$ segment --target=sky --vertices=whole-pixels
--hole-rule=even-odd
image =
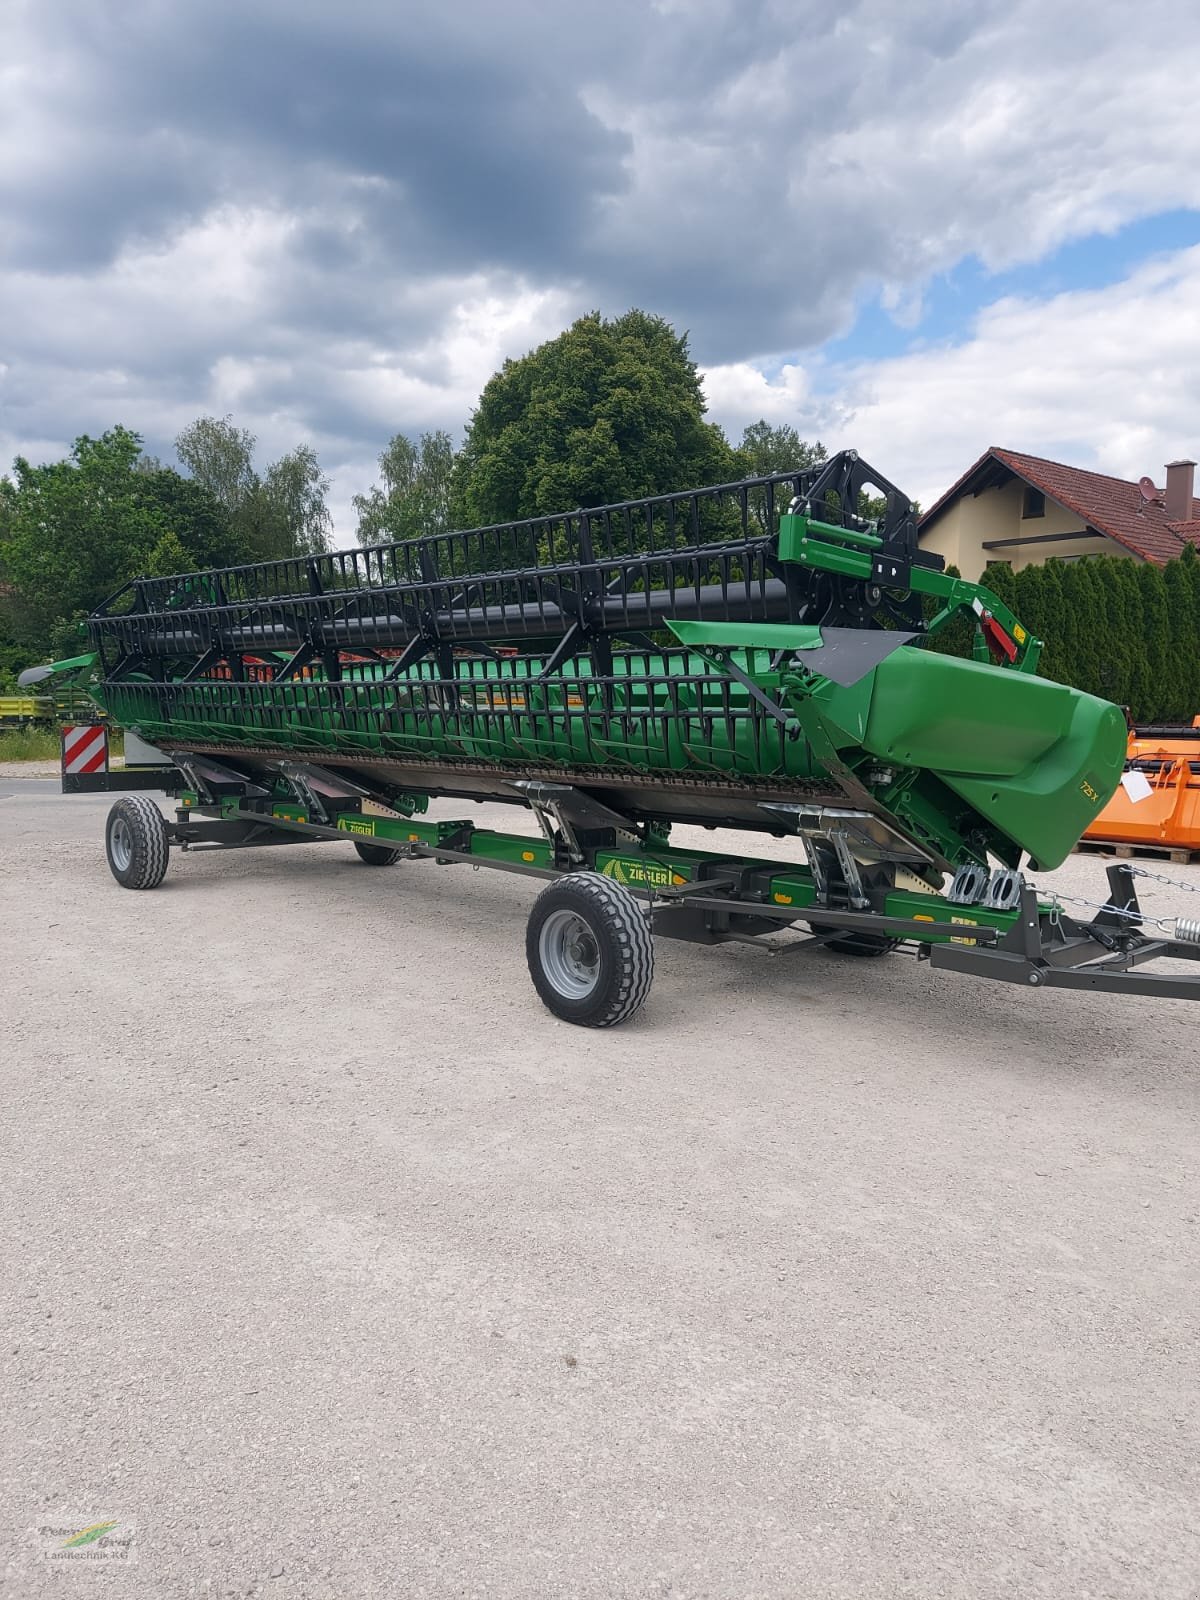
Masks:
[[[395,432],[462,431],[490,373],[595,308],[610,316],[637,305],[687,330],[712,416],[734,438],[759,416],[861,454],[927,505],[991,443],[1135,478],[1200,449],[1200,29],[1191,0],[1033,0],[454,0],[343,0],[337,5],[291,0],[5,0],[0,7],[0,461],[59,459],[75,436],[124,423],[169,462],[176,433],[199,415],[228,415],[258,437],[260,466],[302,441],[313,444],[329,477],[338,543],[353,540],[352,496],[376,481],[376,456]]]

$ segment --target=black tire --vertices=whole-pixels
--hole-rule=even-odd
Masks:
[[[108,864],[116,881],[125,888],[137,890],[153,889],[159,885],[166,873],[169,857],[169,845],[166,820],[155,802],[146,796],[134,794],[121,797],[110,809],[106,824],[105,841]]]
[[[611,1027],[629,1018],[645,1001],[653,979],[654,953],[650,928],[638,901],[622,886],[594,872],[578,872],[551,883],[536,899],[527,925],[526,952],[531,978],[543,1003],[555,1016],[577,1025],[598,1028]]]
[[[397,864],[405,854],[402,849],[355,840],[354,847],[361,860],[366,864],[373,867],[388,867]]]

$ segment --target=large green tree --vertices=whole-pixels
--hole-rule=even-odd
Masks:
[[[159,464],[142,460],[140,435],[118,426],[95,439],[85,435],[76,440],[67,460],[36,466],[18,457],[11,477],[0,481],[0,612],[8,639],[25,655],[71,649],[78,640],[78,621],[127,580],[145,571],[196,567],[238,559],[240,548],[221,505],[200,485]]]
[[[260,548],[274,556],[319,554],[330,549],[332,540],[332,518],[326,501],[331,481],[322,472],[314,448],[301,444],[269,466],[262,480],[259,502],[259,519],[255,529]]]
[[[254,466],[255,436],[226,418],[203,417],[184,429],[175,441],[177,455],[195,482],[203,486],[223,507],[247,560],[268,560],[320,553],[330,547],[332,523],[326,500],[329,486],[311,446],[301,445],[269,466],[261,476]]]
[[[828,452],[820,441],[811,443],[801,438],[795,428],[787,424],[771,425],[764,418],[744,428],[741,441],[735,452],[739,474],[746,477],[765,476],[776,473],[810,469],[825,462]]]
[[[452,526],[452,494],[456,457],[450,435],[442,430],[422,434],[416,444],[403,433],[395,435],[378,458],[382,483],[371,488],[366,495],[354,495],[353,504],[358,517],[357,537],[362,546],[445,531]]]
[[[252,433],[234,425],[231,417],[217,418],[204,416],[198,419],[182,431],[175,440],[176,453],[189,474],[220,502],[231,519],[237,521],[260,485],[253,459],[256,440]]]
[[[737,476],[751,478],[817,467],[827,459],[827,451],[821,442],[810,443],[802,439],[795,428],[787,424],[773,425],[762,419],[744,428],[741,441],[733,455]],[[781,500],[764,488],[750,491],[749,506],[751,513],[764,529],[769,530],[774,516],[782,509],[786,509],[787,495]]]
[[[518,360],[509,360],[485,387],[470,424],[464,446],[458,510],[459,519],[478,524],[519,519],[722,481],[737,475],[733,454],[720,429],[704,420],[705,402],[686,339],[662,319],[633,309],[611,321],[595,312],[578,320],[561,335]]]

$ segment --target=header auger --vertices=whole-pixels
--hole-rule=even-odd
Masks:
[[[90,618],[97,704],[171,758],[163,784],[183,802],[160,842],[147,803],[119,801],[110,820],[109,861],[121,883],[150,888],[173,842],[192,849],[353,837],[363,860],[381,866],[405,857],[494,865],[555,880],[535,905],[528,941],[530,967],[545,1002],[568,1020],[607,1026],[637,1009],[649,985],[652,931],[709,943],[758,937],[798,923],[834,951],[877,956],[906,941],[934,963],[1024,982],[1193,994],[1198,982],[1133,972],[1154,954],[1200,955],[1186,940],[1147,940],[1129,880],[1111,884],[1107,908],[1085,928],[1036,898],[1018,868],[1058,866],[1119,782],[1125,754],[1125,722],[1114,706],[1035,676],[1040,644],[994,595],[943,572],[939,559],[919,550],[911,502],[851,451],[817,468],[526,521],[281,562],[134,581]],[[673,847],[669,831],[678,821],[795,837],[804,857],[793,865]],[[432,797],[509,801],[534,810],[542,840],[420,819]],[[970,622],[971,660],[936,648],[961,618]],[[881,516],[860,514],[870,490]]]

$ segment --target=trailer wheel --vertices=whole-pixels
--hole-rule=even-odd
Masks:
[[[388,867],[397,864],[405,854],[402,849],[355,840],[354,847],[361,860],[367,865],[375,867]]]
[[[646,999],[653,978],[654,956],[650,928],[638,901],[622,886],[594,872],[578,872],[551,883],[537,898],[527,924],[526,957],[535,988],[547,1009],[565,1021],[588,1027],[610,1027],[632,1016]]]
[[[106,825],[106,854],[114,879],[124,887],[137,890],[153,889],[161,883],[168,867],[169,845],[165,818],[157,805],[147,795],[126,795],[115,802],[108,814]]]

